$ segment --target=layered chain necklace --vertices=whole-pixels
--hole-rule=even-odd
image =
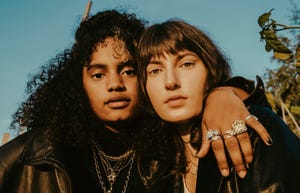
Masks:
[[[126,191],[135,156],[135,151],[132,149],[130,149],[123,154],[119,156],[112,156],[106,155],[102,149],[98,144],[94,142],[93,145],[94,146],[93,151],[93,155],[94,163],[96,170],[99,182],[102,188],[105,193],[113,193],[113,186],[120,172],[124,169],[129,165],[127,175],[126,175],[122,193],[125,193]],[[102,176],[98,160],[98,156],[99,158],[104,172],[102,172],[105,176],[109,184],[109,188],[108,186],[107,188],[102,177]]]
[[[187,160],[188,164],[187,165],[187,172],[183,177],[184,182],[185,186],[189,193],[190,192],[194,192],[196,191],[197,177],[198,170],[199,158],[198,158],[195,156],[197,152],[196,151],[192,146],[190,143],[186,143],[185,146],[185,153]]]
[[[195,149],[194,149],[190,143],[186,144],[185,145],[185,149],[187,150],[185,150],[188,163],[187,170],[188,168],[188,172],[196,176],[197,174],[198,168],[198,164],[199,160],[196,156],[196,152],[197,153]]]

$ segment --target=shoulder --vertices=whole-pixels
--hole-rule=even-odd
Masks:
[[[18,136],[0,147],[0,178],[3,177],[4,173],[5,173],[12,170],[11,169],[20,163],[21,156],[24,149],[31,137],[30,133],[25,133],[23,134]]]
[[[20,156],[26,144],[27,144],[31,137],[31,133],[30,132],[26,132],[23,134],[19,135],[10,141],[0,147],[0,166],[6,159],[8,160],[15,159]]]

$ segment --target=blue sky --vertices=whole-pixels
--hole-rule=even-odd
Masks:
[[[25,88],[29,75],[38,71],[39,67],[64,49],[70,47],[73,42],[73,36],[77,26],[80,22],[88,0],[51,0],[47,1],[33,0],[0,0],[0,7],[0,86],[1,90],[0,99],[0,140],[2,140],[2,134],[9,131],[8,127],[11,120],[11,114],[13,114],[17,107],[25,98]],[[250,79],[255,79],[255,75],[263,75],[267,68],[273,68],[278,66],[270,61],[271,53],[266,53],[264,49],[264,45],[259,39],[259,28],[257,24],[257,17],[273,8],[272,17],[282,23],[289,23],[290,11],[292,7],[289,0],[190,0],[181,1],[161,0],[94,0],[91,9],[91,14],[95,13],[102,10],[116,8],[124,8],[153,23],[160,22],[173,17],[181,18],[193,24],[208,32],[210,35],[231,60],[233,75],[240,75]],[[299,1],[294,0],[295,4],[300,7]]]

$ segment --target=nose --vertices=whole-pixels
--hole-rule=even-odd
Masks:
[[[165,84],[165,88],[168,90],[173,90],[177,89],[181,87],[180,84],[180,83],[176,74],[173,70],[167,70]]]
[[[122,91],[126,90],[124,85],[123,80],[120,74],[111,74],[108,80],[107,84],[107,88],[109,92],[118,91]]]

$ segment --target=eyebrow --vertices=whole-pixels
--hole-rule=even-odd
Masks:
[[[178,54],[177,59],[179,60],[185,57],[190,55],[193,56],[197,57],[197,55],[192,52],[189,51],[183,54]]]
[[[101,64],[89,64],[87,67],[87,71],[92,70],[90,69],[98,68],[103,69],[107,68],[107,65]]]
[[[153,60],[151,59],[149,63],[150,64],[160,64],[162,63],[158,60]]]
[[[180,54],[176,54],[176,59],[177,61],[180,60],[185,57],[190,55],[193,56],[197,57],[197,55],[192,52],[188,51],[188,52],[182,54],[178,53]],[[160,60],[156,59],[151,59],[149,63],[150,64],[161,64]],[[163,55],[160,57],[164,57]]]
[[[87,67],[87,71],[88,71],[95,68],[104,69],[106,69],[108,65],[104,64],[100,64],[94,63],[96,64],[91,63],[93,64],[89,64]],[[131,66],[135,68],[134,61],[132,60],[130,60],[124,63],[120,63],[118,66],[118,69],[121,69],[128,66]]]

